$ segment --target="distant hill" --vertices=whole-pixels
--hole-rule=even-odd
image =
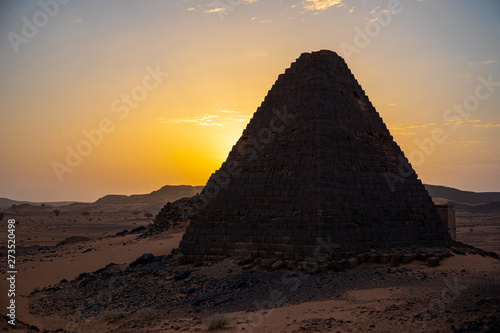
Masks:
[[[179,186],[166,185],[159,189],[148,194],[120,195],[107,195],[94,202],[94,204],[124,204],[128,205],[137,204],[151,204],[152,209],[159,209],[168,202],[172,202],[184,197],[191,197],[201,192],[204,186],[178,185]],[[482,210],[489,211],[498,211],[500,204],[500,192],[479,192],[463,191],[449,187],[423,184],[432,198],[440,198],[455,204],[457,209],[471,210],[473,205],[475,211]],[[72,204],[79,203],[74,201],[50,202],[38,202],[20,201],[4,198],[0,198],[0,209],[5,209],[10,208],[14,205],[18,206],[24,204],[35,206],[39,206],[43,205],[53,207],[59,207],[68,206]]]
[[[149,203],[160,202],[164,204],[177,200],[184,197],[191,197],[201,192],[204,186],[198,186],[182,185],[176,186],[166,185],[159,189],[148,194],[139,194],[127,196],[128,195],[107,195],[97,200],[94,204],[126,204]]]
[[[442,186],[424,184],[430,196],[434,198],[444,198],[448,200],[456,203],[475,204],[495,202],[500,202],[500,192],[479,192],[463,191],[453,188]]]
[[[21,201],[13,200],[6,198],[0,198],[0,209],[5,209],[10,208],[14,205],[18,206],[21,205],[26,205],[39,206],[43,205],[53,207],[58,207],[67,206],[78,202],[74,201],[70,201],[52,202],[39,202]]]

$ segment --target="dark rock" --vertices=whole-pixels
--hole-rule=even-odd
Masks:
[[[191,306],[198,306],[205,302],[210,300],[210,298],[201,298],[196,300],[191,303]]]
[[[191,271],[185,271],[185,272],[175,275],[174,278],[175,281],[179,281],[183,280],[188,277],[191,273]]]
[[[130,233],[128,230],[124,230],[120,232],[117,232],[115,235],[115,237],[119,237],[127,235]]]
[[[135,228],[130,231],[131,234],[134,234],[142,232],[142,231],[146,231],[148,229],[144,226],[140,226],[140,227]]]
[[[156,258],[150,253],[146,253],[144,254],[129,264],[129,267],[132,267],[150,262],[154,260]]]

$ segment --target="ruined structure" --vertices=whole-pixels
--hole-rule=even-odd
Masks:
[[[204,203],[189,225],[178,249],[186,261],[200,260],[206,256],[271,257],[296,260],[314,255],[320,242],[333,243],[336,252],[361,252],[373,248],[386,248],[408,246],[449,246],[452,241],[431,199],[398,145],[394,141],[383,121],[350,71],[343,59],[332,51],[322,51],[302,54],[277,80],[219,170],[211,176],[201,195]]]

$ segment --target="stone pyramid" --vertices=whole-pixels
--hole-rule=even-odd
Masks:
[[[449,246],[452,241],[430,197],[382,120],[342,58],[332,51],[321,51],[302,54],[277,80],[247,126],[219,170],[212,175],[201,194],[204,204],[191,221],[178,248],[185,261],[192,261],[214,256],[252,257],[290,259],[296,260],[313,256],[320,242],[332,244],[336,252],[362,252],[372,248],[385,248],[415,246]]]

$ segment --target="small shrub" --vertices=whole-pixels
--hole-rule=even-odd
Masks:
[[[89,216],[91,214],[87,211],[85,211],[81,213],[83,214],[81,215],[85,216]]]
[[[35,286],[32,291],[34,293],[42,291],[41,290],[41,288],[39,286]]]
[[[229,318],[228,318],[224,315],[219,314],[215,314],[207,319],[205,322],[205,324],[209,330],[211,330],[225,328],[230,322]]]
[[[53,212],[55,216],[59,216],[60,212],[61,211],[57,209],[53,211]]]
[[[110,310],[112,311],[107,311],[102,314],[101,318],[103,321],[107,321],[114,322],[122,318],[126,317],[127,313],[123,311],[115,310]]]
[[[136,216],[137,215],[141,212],[139,211],[132,211],[132,214]]]
[[[0,221],[3,220],[4,216],[4,214],[2,211],[0,214]]]
[[[153,214],[149,212],[145,212],[144,215],[145,216],[148,218],[154,217],[153,216]]]

